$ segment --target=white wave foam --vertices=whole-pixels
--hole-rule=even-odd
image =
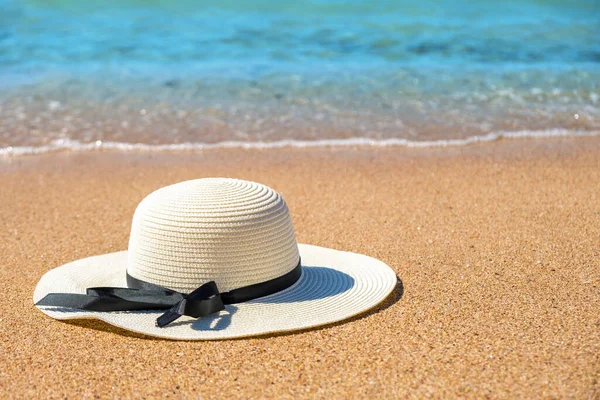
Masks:
[[[567,137],[577,137],[600,136],[600,131],[582,131],[563,129],[552,129],[548,130],[526,130],[506,132],[494,132],[479,136],[473,136],[462,139],[445,139],[425,141],[410,140],[401,138],[379,139],[364,138],[330,139],[307,141],[290,139],[268,142],[255,142],[227,141],[215,143],[190,143],[153,145],[141,143],[106,142],[100,141],[85,143],[70,139],[58,139],[48,145],[36,147],[26,146],[19,146],[0,148],[0,156],[18,156],[42,154],[61,151],[90,151],[104,149],[126,151],[161,152],[192,151],[239,148],[244,149],[273,149],[290,147],[295,148],[368,146],[373,147],[401,147],[414,148],[467,146],[471,144],[491,142],[502,139],[537,139]]]

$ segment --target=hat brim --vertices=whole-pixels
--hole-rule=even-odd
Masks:
[[[127,330],[155,337],[183,340],[210,340],[236,338],[299,330],[337,322],[367,311],[381,302],[393,291],[397,284],[397,277],[391,268],[382,262],[368,256],[309,245],[300,244],[299,249],[302,261],[302,276],[294,285],[278,293],[242,303],[227,305],[225,311],[199,319],[184,317],[164,328],[157,327],[155,321],[162,311],[136,311],[98,312],[48,306],[37,306],[45,314],[58,320],[79,319],[97,319]],[[84,293],[87,287],[126,287],[127,250],[78,260],[48,271],[40,280],[33,295],[34,304],[49,293]]]

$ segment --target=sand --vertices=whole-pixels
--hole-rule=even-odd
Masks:
[[[245,397],[294,398],[434,397],[439,398],[600,398],[600,138],[505,142],[455,149],[410,150],[373,148],[247,151],[229,150],[182,154],[121,153],[117,152],[65,153],[0,160],[0,266],[3,299],[0,303],[0,398],[101,398],[146,397],[227,398]],[[300,333],[250,339],[212,342],[182,342],[148,339],[95,321],[67,323],[49,319],[33,306],[31,296],[39,277],[51,268],[81,257],[126,249],[132,214],[138,202],[154,189],[177,181],[208,176],[228,176],[260,181],[282,192],[288,203],[300,242],[363,253],[383,260],[396,271],[403,284],[378,309],[347,322]]]

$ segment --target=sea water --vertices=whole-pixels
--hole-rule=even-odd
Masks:
[[[488,1],[444,0],[400,1],[352,0],[275,1],[257,0],[187,1],[147,1],[0,0],[0,155],[36,153],[62,149],[92,149],[100,147],[150,150],[225,147],[264,147],[342,145],[381,145],[426,146],[459,145],[505,137],[542,137],[570,135],[597,135],[600,131],[600,0],[492,0]]]

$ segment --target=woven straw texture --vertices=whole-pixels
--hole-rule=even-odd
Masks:
[[[376,259],[363,255],[314,246],[299,244],[303,267],[302,277],[290,288],[275,294],[243,303],[226,306],[226,310],[218,314],[199,319],[184,317],[164,328],[155,327],[155,320],[162,313],[158,311],[95,312],[49,307],[39,307],[42,312],[56,319],[72,319],[85,318],[98,319],[128,330],[156,337],[185,340],[202,340],[236,338],[310,328],[343,320],[370,309],[385,299],[396,287],[397,279],[394,273],[387,265]],[[47,272],[38,283],[34,295],[34,302],[38,301],[48,293],[53,292],[84,293],[87,287],[103,286],[126,287],[125,273],[128,255],[123,251],[75,261]]]
[[[214,280],[221,291],[225,291],[266,281],[283,275],[291,270],[298,264],[299,258],[295,236],[288,209],[282,197],[266,185],[241,180],[218,178],[209,178],[183,182],[160,189],[147,196],[137,208],[133,220],[129,246],[128,273],[133,277],[182,292],[190,292],[207,281]]]
[[[34,293],[34,303],[49,293],[84,293],[88,287],[127,287],[126,272],[134,277],[182,292],[190,292],[208,281],[214,280],[222,292],[276,278],[290,271],[302,260],[302,276],[294,285],[278,293],[243,303],[229,305],[221,313],[198,319],[183,317],[163,329],[154,324],[161,311],[97,312],[45,306],[39,307],[42,312],[57,319],[96,318],[125,329],[152,336],[175,339],[224,339],[303,329],[339,321],[370,309],[386,298],[396,286],[397,280],[393,271],[385,264],[367,256],[313,246],[297,244],[288,209],[280,194],[261,184],[233,179],[211,178],[183,182],[157,190],[141,201],[134,215],[128,251],[106,254],[75,261],[49,271],[41,278]]]

